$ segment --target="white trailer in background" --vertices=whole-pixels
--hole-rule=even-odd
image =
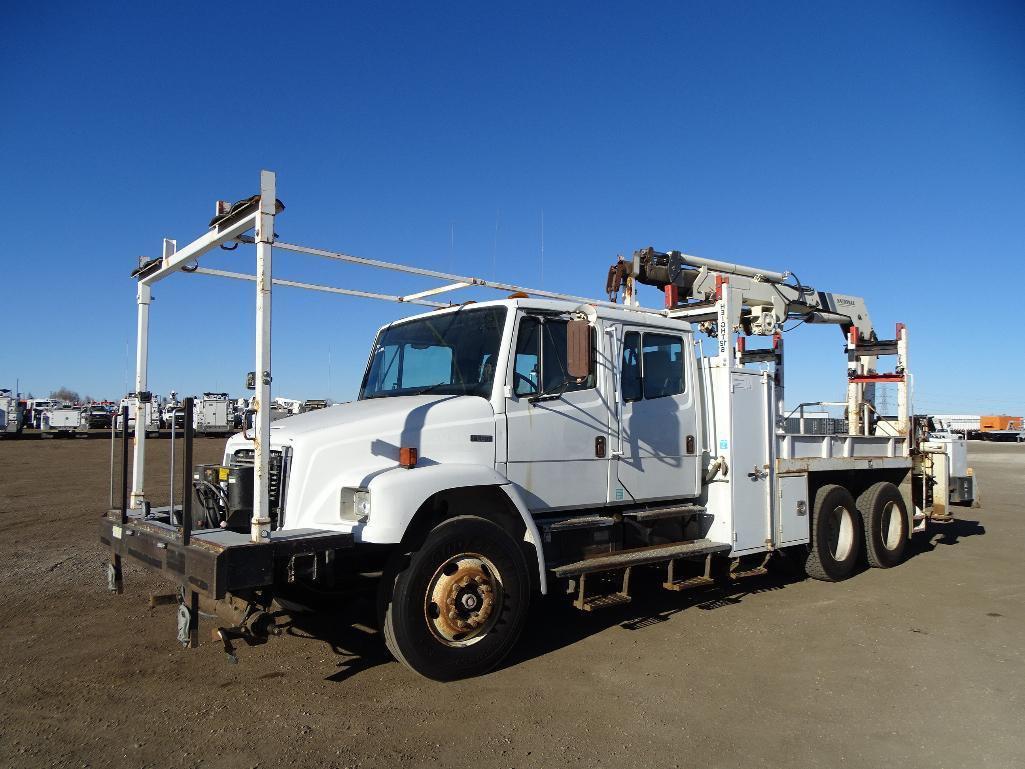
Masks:
[[[194,429],[197,434],[204,435],[225,434],[235,429],[234,419],[229,398],[227,393],[221,393],[205,392],[201,398],[195,400],[194,415]]]
[[[88,433],[89,429],[88,415],[84,412],[84,407],[79,405],[64,404],[47,410],[42,413],[40,429],[44,437],[56,435],[74,436]]]
[[[931,417],[933,421],[935,429],[938,431],[959,435],[964,438],[976,433],[980,430],[980,415],[950,414],[932,414]]]
[[[151,287],[176,272],[252,281],[256,288],[256,343],[252,431],[229,438],[221,463],[191,468],[197,513],[189,495],[181,509],[151,508],[145,495],[145,432],[137,427],[132,498],[100,520],[100,540],[111,549],[111,586],[121,586],[121,559],[126,556],[182,585],[183,642],[195,643],[200,594],[247,604],[245,617],[264,616],[274,595],[293,600],[358,583],[369,574],[381,574],[377,587],[383,637],[395,658],[427,677],[450,680],[488,671],[508,653],[530,617],[528,603],[540,594],[571,595],[576,608],[590,611],[627,602],[638,588],[630,577],[643,568],[660,578],[642,583],[677,590],[719,585],[764,572],[772,558],[800,564],[813,578],[836,582],[854,575],[861,561],[882,569],[900,564],[912,533],[950,519],[951,478],[972,476],[953,449],[929,442],[911,419],[907,330],[899,323],[893,339],[879,339],[861,298],[813,290],[789,274],[646,248],[610,270],[606,302],[276,241],[275,176],[263,171],[260,194],[230,206],[219,202],[210,232],[181,249],[165,240],[164,255],[137,268],[139,323],[137,387],[144,387]],[[357,401],[292,417],[271,427],[271,289],[283,286],[433,308],[379,329]],[[846,342],[845,434],[824,434],[786,430],[783,324],[793,320],[839,325]],[[442,285],[402,296],[274,278],[270,263],[274,249],[445,281]],[[256,244],[256,274],[201,267],[197,260],[213,248],[235,243]],[[499,300],[446,306],[436,296],[472,286],[513,293]],[[880,420],[873,401],[878,383],[897,385],[897,416]],[[637,305],[637,284],[656,285],[666,292],[664,309]],[[889,372],[876,368],[880,357],[896,361]]]
[[[0,389],[0,437],[16,435],[21,433],[23,425],[23,408],[17,394],[7,389]]]

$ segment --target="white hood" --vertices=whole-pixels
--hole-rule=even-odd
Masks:
[[[388,397],[352,402],[278,420],[271,426],[271,445],[273,449],[290,448],[290,454],[285,503],[285,528],[320,527],[339,523],[339,495],[342,487],[365,488],[375,476],[399,468],[399,448],[410,447],[418,450],[418,467],[449,463],[463,463],[495,467],[495,414],[489,401],[481,397],[432,395]],[[253,445],[238,434],[230,439],[226,447],[226,455]]]

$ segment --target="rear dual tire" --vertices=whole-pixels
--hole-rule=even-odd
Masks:
[[[855,501],[847,489],[837,484],[827,484],[816,492],[809,550],[805,565],[806,573],[812,578],[823,581],[836,582],[851,576],[857,566],[862,548],[863,532],[860,518]]]
[[[861,558],[862,549],[869,566],[876,568],[891,568],[902,562],[909,534],[907,512],[903,497],[896,485],[886,482],[877,482],[868,487],[855,500],[847,489],[837,484],[827,484],[816,492],[810,544],[805,568],[808,575],[818,580],[836,582],[853,575]]]
[[[903,497],[896,486],[887,482],[877,482],[860,494],[857,501],[857,507],[862,519],[865,538],[866,559],[869,565],[876,568],[891,568],[902,562],[909,534],[908,530],[909,522]]]

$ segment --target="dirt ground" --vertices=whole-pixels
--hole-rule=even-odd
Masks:
[[[373,630],[371,607],[361,602],[322,619],[299,621],[284,635],[239,651],[240,663],[232,666],[203,626],[201,648],[186,651],[176,645],[174,606],[148,607],[147,596],[167,586],[136,568],[126,568],[126,594],[108,595],[95,519],[108,503],[109,442],[102,440],[25,440],[0,442],[0,594],[5,608],[0,650],[0,766],[256,767],[290,766],[659,767],[1017,767],[1025,765],[1025,567],[1025,445],[972,445],[972,463],[981,479],[983,507],[955,510],[960,519],[916,540],[910,560],[894,570],[869,570],[840,585],[757,577],[727,593],[677,594],[655,589],[625,607],[590,616],[556,600],[535,605],[526,635],[504,668],[480,679],[441,685],[421,679],[388,658]],[[149,442],[152,488],[167,490],[167,439]],[[195,461],[216,461],[224,441],[198,440]]]

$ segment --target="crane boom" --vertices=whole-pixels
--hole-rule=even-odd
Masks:
[[[625,282],[626,300],[629,304],[634,294],[632,282],[655,286],[663,290],[669,288],[674,296],[673,307],[693,307],[714,301],[716,287],[723,276],[729,276],[731,286],[740,291],[744,302],[740,320],[747,334],[772,336],[786,320],[798,318],[810,323],[832,323],[840,326],[845,338],[849,338],[851,326],[857,329],[859,342],[875,342],[876,337],[864,299],[856,296],[820,291],[802,284],[791,272],[780,272],[699,257],[677,251],[661,252],[649,247],[635,252],[631,260],[620,259],[610,270],[606,288],[612,301]]]
[[[865,300],[861,297],[817,290],[800,282],[796,275],[695,256],[678,251],[661,252],[649,247],[634,252],[632,260],[621,258],[609,269],[606,288],[610,301],[616,301],[622,289],[625,304],[636,304],[636,284],[656,286],[665,292],[667,313],[672,316],[709,324],[705,328],[713,329],[715,305],[726,285],[737,300],[731,303],[733,317],[729,319],[730,326],[743,335],[777,337],[787,320],[795,319],[814,324],[828,323],[839,325],[847,344],[848,363],[847,416],[851,432],[858,433],[867,427],[875,407],[875,384],[880,383],[899,383],[899,430],[908,430],[907,353],[907,334],[902,324],[898,324],[896,339],[880,341],[872,324]],[[896,371],[889,375],[876,372],[877,355],[897,355]]]

